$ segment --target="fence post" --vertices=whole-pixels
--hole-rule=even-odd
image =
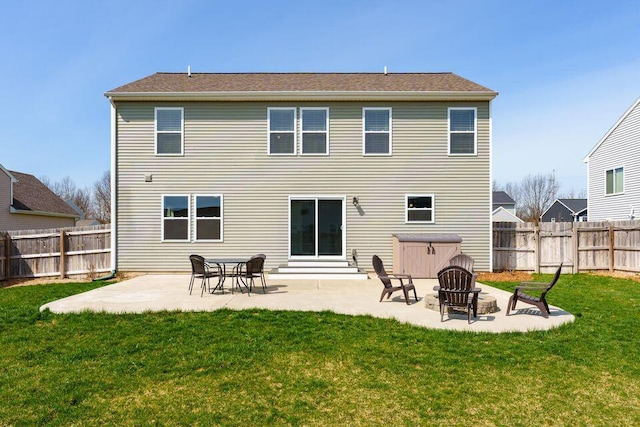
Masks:
[[[4,243],[5,247],[5,279],[7,279],[8,280],[11,276],[11,269],[10,271],[11,263],[11,236],[7,233],[5,233],[5,239]]]
[[[64,279],[66,275],[66,256],[65,249],[66,251],[65,238],[65,233],[63,229],[61,229],[60,232],[60,258],[59,262],[60,266],[59,265],[60,273],[60,279]]]
[[[613,225],[609,225],[609,271],[613,273],[615,265],[614,254],[614,246],[615,240],[614,231],[614,227]]]
[[[579,235],[578,222],[572,222],[573,255],[573,274],[577,274],[579,271]]]

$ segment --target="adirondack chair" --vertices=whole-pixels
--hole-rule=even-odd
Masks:
[[[471,312],[473,311],[474,318],[477,317],[477,306],[478,296],[482,289],[474,287],[473,276],[468,270],[458,266],[447,266],[438,273],[439,286],[433,287],[438,293],[441,321],[444,321],[444,315],[445,307],[460,308],[465,308],[467,312],[468,323],[471,323]]]
[[[548,318],[550,312],[548,304],[546,300],[546,295],[553,287],[557,282],[560,276],[562,268],[562,263],[561,263],[555,274],[553,279],[550,283],[538,282],[523,282],[515,288],[514,293],[510,298],[508,303],[506,315],[509,315],[511,310],[515,310],[516,304],[519,301],[535,306],[539,309],[544,318]],[[538,290],[542,291],[539,297],[525,293],[523,290]]]
[[[450,259],[449,264],[451,266],[458,266],[463,268],[472,273],[472,286],[475,287],[476,279],[478,274],[473,273],[474,265],[474,260],[471,256],[461,253]]]
[[[386,295],[388,299],[394,291],[402,290],[405,298],[406,304],[409,305],[409,291],[413,289],[414,296],[417,303],[418,299],[414,284],[413,284],[411,275],[399,274],[388,274],[385,269],[382,261],[376,254],[372,258],[372,263],[375,271],[379,279],[382,281],[384,288],[381,294],[380,303]],[[399,280],[399,286],[393,286],[391,280]]]

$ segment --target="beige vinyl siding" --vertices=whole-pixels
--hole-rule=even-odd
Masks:
[[[52,228],[73,227],[75,224],[75,218],[67,218],[51,216],[26,214],[15,213],[11,213],[10,216],[7,230],[45,229]]]
[[[9,176],[0,168],[0,231],[4,231],[9,229],[10,216],[11,195],[11,180]]]
[[[489,103],[411,102],[376,103],[341,102],[337,103],[231,103],[128,103],[117,104],[118,132],[117,148],[118,270],[185,271],[189,269],[188,254],[198,253],[204,256],[249,256],[258,252],[267,254],[267,269],[286,262],[288,258],[288,196],[321,195],[346,196],[347,259],[351,260],[351,249],[357,249],[360,266],[371,269],[371,256],[378,253],[389,266],[392,261],[392,233],[458,233],[463,237],[462,250],[475,258],[477,270],[489,270],[491,211],[489,121]],[[224,242],[161,242],[161,194],[188,194],[199,194],[224,194]],[[329,156],[300,156],[298,147],[296,156],[267,156],[267,107],[329,107]],[[184,157],[162,157],[154,155],[153,111],[155,106],[184,106]],[[393,107],[393,155],[382,157],[362,156],[362,107]],[[451,106],[478,107],[478,156],[448,157],[447,110]],[[435,194],[435,224],[405,224],[405,194]],[[353,196],[359,196],[361,212],[350,203]],[[153,175],[153,182],[144,182],[147,174]],[[193,240],[194,226],[192,214],[190,235]]]
[[[588,217],[590,221],[615,220],[628,220],[633,205],[636,219],[640,217],[640,102],[611,133],[603,143],[594,151],[589,159],[588,168],[589,177],[588,202]],[[605,171],[619,167],[624,167],[624,190],[623,194],[605,195]]]

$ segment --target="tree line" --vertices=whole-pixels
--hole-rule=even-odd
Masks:
[[[106,171],[101,177],[91,185],[84,187],[77,186],[73,180],[68,176],[57,182],[53,182],[45,176],[38,179],[65,201],[70,201],[76,205],[84,214],[86,219],[94,219],[104,224],[110,222],[111,205],[111,182],[110,171]]]
[[[524,221],[538,223],[542,215],[553,203],[556,199],[561,198],[573,199],[574,198],[586,198],[586,191],[582,190],[577,192],[573,190],[566,192],[560,193],[560,186],[556,180],[553,173],[547,174],[529,174],[520,182],[510,182],[502,184],[493,181],[493,191],[505,191],[516,203],[516,215]]]

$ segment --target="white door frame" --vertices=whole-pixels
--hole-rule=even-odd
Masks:
[[[346,222],[346,196],[342,195],[290,195],[288,198],[288,227],[287,231],[288,235],[288,259],[311,260],[319,259],[326,260],[346,260],[346,237],[347,233]],[[291,251],[291,204],[292,200],[315,200],[315,256],[292,256]],[[342,204],[342,255],[337,255],[333,256],[327,255],[322,256],[318,255],[318,200],[340,200]]]

